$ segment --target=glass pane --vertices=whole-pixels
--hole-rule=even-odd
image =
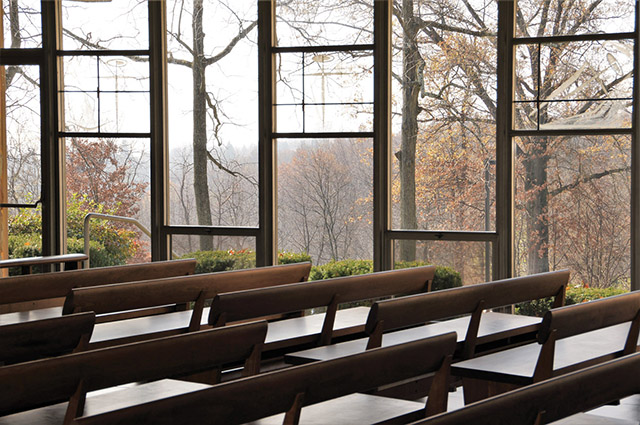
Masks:
[[[97,57],[93,56],[67,56],[62,58],[63,64],[63,69],[64,91],[86,91],[97,92],[100,85],[98,77],[98,68]]]
[[[66,130],[77,131],[124,132],[149,132],[150,121],[149,78],[149,66],[145,61],[139,62],[127,57],[70,56],[64,57],[64,95],[66,110],[65,116]]]
[[[1,0],[3,12],[3,27],[4,43],[0,47],[11,48],[34,48],[42,46],[42,29],[41,6],[40,0]]]
[[[255,238],[251,237],[217,236],[181,235],[171,235],[171,247],[173,258],[196,258],[197,262],[196,269],[196,273],[205,273],[229,270],[253,268],[256,266],[255,247]],[[200,238],[208,238],[214,249],[206,251],[202,251],[198,248],[202,245]]]
[[[257,31],[255,27],[257,9],[255,0],[227,1],[205,0],[201,9],[194,14],[192,2],[171,0],[167,2],[168,21],[169,133],[171,224],[183,225],[258,226],[258,164],[258,88]],[[202,44],[204,61],[195,70],[184,64],[193,62],[193,53]],[[205,26],[207,35],[193,38],[193,24]],[[201,248],[207,250],[213,249],[210,237]]]
[[[149,91],[149,64],[145,57],[140,58],[122,57],[99,57],[100,89],[103,91]]]
[[[8,66],[0,68],[0,80],[6,79],[6,91],[0,89],[0,118],[3,122],[0,127],[3,131],[0,135],[0,203],[34,203],[41,199],[41,134],[39,80],[39,68],[35,66]],[[42,223],[40,206],[39,208],[0,208],[0,259],[28,257],[41,255]],[[0,277],[9,274],[20,274],[20,270],[5,270],[0,271]]]
[[[370,53],[352,52],[332,52],[317,54],[291,53],[278,55],[278,74],[276,86],[278,95],[277,102],[278,132],[312,132],[371,131],[372,126],[373,94],[373,86],[372,57]]]
[[[492,265],[491,252],[492,246],[490,242],[431,241],[394,240],[395,269],[428,264],[450,268],[452,273],[445,274],[454,276],[439,284],[434,281],[434,289],[443,289],[456,285],[455,276],[459,274],[462,284],[466,285],[485,282],[492,280]],[[415,260],[409,261],[403,260],[402,253],[406,245],[413,246],[416,252]]]
[[[106,49],[117,50],[148,49],[148,5],[146,1],[136,0],[98,1],[89,2],[72,0],[62,0],[63,50],[95,50]]]
[[[372,139],[341,139],[332,141],[328,140],[278,140],[278,246],[280,250],[311,255],[313,264],[323,264],[332,260],[372,259]]]
[[[630,273],[630,173],[631,139],[627,136],[576,136],[572,137],[525,137],[517,139],[515,239],[516,255],[516,272],[521,275],[567,268],[571,270],[572,283],[593,287],[604,287],[628,284]]]
[[[636,2],[628,0],[591,0],[567,2],[563,0],[517,0],[518,13],[523,17],[517,20],[516,33],[518,37],[559,36],[582,34],[629,32],[634,31],[634,6]]]
[[[61,120],[64,124],[63,130],[73,132],[96,132],[100,130],[98,114],[99,110],[99,101],[96,93],[69,92],[64,94],[64,121]]]
[[[66,173],[68,246],[70,252],[82,251],[84,241],[83,232],[83,221],[86,214],[92,212],[137,219],[145,229],[150,229],[150,206],[148,201],[150,193],[149,139],[93,139],[67,138],[66,143]],[[131,224],[92,218],[90,236],[91,246],[90,259],[91,267],[96,267],[137,262],[150,261],[150,249],[149,240],[139,228]]]
[[[277,44],[281,46],[347,45],[373,43],[373,1],[369,0],[354,2],[347,2],[339,0],[327,0],[311,2],[307,0],[276,0],[276,22]]]
[[[100,99],[100,121],[101,125],[100,130],[103,132],[149,132],[150,124],[150,101],[148,93],[133,93],[122,92],[118,93],[102,93]]]
[[[488,0],[468,2],[458,1],[448,2],[445,9],[437,2],[416,2],[415,7],[394,20],[392,39],[394,77],[393,81],[392,164],[392,226],[396,229],[410,229],[482,231],[495,229],[495,180],[496,60],[497,2]],[[400,21],[406,14],[418,21],[442,22],[447,29],[432,30],[427,24],[417,26],[414,33]],[[416,256],[415,249],[403,250],[403,259],[410,260]],[[473,14],[467,6],[473,7]]]
[[[522,102],[516,103],[516,129],[553,128],[609,128],[630,126],[633,68],[633,56],[631,42],[589,42],[563,43],[543,45],[520,46],[517,52],[516,89],[516,99]]]
[[[6,76],[7,87],[5,96],[6,106],[6,134],[0,137],[6,136],[6,159],[7,181],[2,183],[7,192],[7,202],[14,203],[34,203],[40,199],[41,195],[41,126],[39,80],[39,68],[35,66],[9,66],[2,68]]]

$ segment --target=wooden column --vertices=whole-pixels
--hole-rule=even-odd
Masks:
[[[639,131],[640,123],[640,110],[639,106],[640,86],[640,78],[639,74],[640,66],[640,13],[638,4],[636,1],[635,22],[634,59],[633,100],[633,108],[632,125],[633,131],[631,141],[631,268],[630,277],[631,281],[630,290],[640,290],[640,184],[640,152],[638,144],[640,143],[640,135]]]
[[[275,0],[258,0],[258,9],[259,101],[259,145],[258,149],[259,167],[259,232],[256,242],[256,260],[257,266],[264,266],[274,264],[276,260],[277,223],[276,182],[277,163],[275,142],[273,136],[276,117],[274,109],[275,93],[274,70],[274,56],[272,52],[272,47],[275,42]]]
[[[514,152],[513,141],[510,133],[512,128],[513,118],[514,49],[513,42],[515,23],[515,1],[498,1],[498,51],[497,80],[498,90],[497,94],[496,143],[497,150],[496,173],[496,228],[499,240],[494,244],[493,257],[493,279],[501,279],[511,277],[514,272],[514,239],[513,235],[514,215]]]
[[[151,165],[151,255],[153,261],[170,259],[169,239],[165,229],[169,222],[169,209],[168,176],[169,163],[167,150],[168,140],[167,116],[168,106],[167,83],[166,38],[166,0],[149,1],[150,81],[151,141],[150,139]]]
[[[5,67],[0,64],[0,203],[8,203],[7,182],[8,177],[7,170],[7,151],[6,128],[6,80]],[[0,259],[8,259],[8,208],[0,208]],[[4,41],[3,20],[0,20],[0,49],[4,47]],[[0,276],[7,276],[7,270],[4,269],[0,271]]]
[[[390,174],[389,167],[391,132],[391,14],[392,0],[375,0],[374,5],[374,140],[373,168],[374,178],[373,184],[374,200],[373,210],[374,266],[375,271],[392,269],[393,265],[393,257],[392,242],[385,236],[390,227]]]

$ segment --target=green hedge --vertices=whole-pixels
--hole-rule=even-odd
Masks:
[[[342,260],[328,263],[324,265],[312,267],[309,280],[320,280],[343,276],[359,275],[373,272],[373,262],[370,260]],[[434,280],[432,286],[432,290],[437,290],[463,286],[460,274],[449,267],[437,266],[435,272]],[[428,265],[427,263],[415,261],[413,262],[395,262],[395,269],[399,269],[423,266]]]
[[[230,249],[228,250],[204,251],[195,251],[181,256],[180,258],[195,258],[197,261],[195,273],[206,273],[230,270],[238,270],[256,267],[256,261],[255,252],[250,250],[237,250]],[[283,251],[278,253],[278,264],[284,264],[297,263],[302,262],[311,261],[311,257],[307,254],[303,253],[294,253]]]
[[[235,270],[255,267],[255,252],[248,250],[232,251],[217,250],[219,251],[197,251],[185,254],[180,258],[193,258],[197,259],[196,273],[205,273],[229,270]],[[312,267],[309,280],[323,280],[337,277],[366,274],[373,272],[373,262],[369,260],[344,260],[330,262],[326,264]],[[433,290],[457,287],[462,286],[461,275],[452,268],[437,266],[433,284]],[[283,251],[278,253],[278,264],[286,264],[311,261],[311,257],[305,253],[295,253]],[[421,262],[396,262],[395,269],[423,266],[428,264]]]
[[[591,288],[568,286],[566,293],[565,305],[571,305],[595,300],[623,293],[628,292],[628,288],[618,286],[606,288]],[[546,298],[539,300],[535,300],[523,303],[516,304],[515,309],[516,314],[531,316],[537,316],[542,317],[552,306],[553,298]]]

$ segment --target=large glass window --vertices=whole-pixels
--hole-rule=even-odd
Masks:
[[[495,231],[495,161],[497,4],[493,1],[452,1],[445,7],[436,2],[415,0],[399,4],[393,20],[393,72],[392,205],[392,227],[399,230],[448,231],[466,232]],[[394,250],[396,262],[420,260],[432,262],[452,246],[463,246],[454,243],[417,245],[417,241],[404,239],[397,242]]]
[[[529,274],[563,268],[570,268],[573,284],[595,287],[627,286],[631,275],[631,145],[633,69],[633,19],[635,2],[615,1],[590,2],[532,1],[517,2],[515,66],[514,108],[515,174],[515,274]]]
[[[258,227],[258,96],[257,5],[254,0],[230,1],[221,0],[185,1],[169,0],[167,4],[168,22],[167,27],[168,97],[169,101],[170,219],[172,225],[181,225],[216,227]],[[202,235],[176,238],[173,246],[188,246],[190,251],[242,250],[248,247],[240,239]]]
[[[334,140],[278,140],[278,245],[281,250],[298,253],[309,253],[315,264],[352,259],[370,259],[372,255],[372,180],[371,161],[372,141],[368,139],[338,139]]]
[[[90,266],[95,267],[150,260],[150,241],[145,234],[151,226],[149,200],[150,184],[150,89],[148,5],[146,1],[97,2],[82,2],[63,0],[61,4],[62,44],[59,63],[60,71],[60,130],[64,147],[66,190],[67,246],[69,252],[84,251],[84,220],[87,213],[101,214],[90,219],[89,244]],[[120,221],[118,217],[138,220],[139,226]]]
[[[40,0],[1,0],[3,16],[3,42],[0,46],[0,48],[32,48],[41,47],[42,41],[41,7]]]

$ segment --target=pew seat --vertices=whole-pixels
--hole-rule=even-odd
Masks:
[[[637,291],[590,302],[553,309],[546,313],[538,333],[536,342],[456,363],[452,368],[452,374],[462,377],[465,394],[465,402],[469,403],[525,385],[529,385],[618,357],[637,352],[640,329],[640,291]]]

